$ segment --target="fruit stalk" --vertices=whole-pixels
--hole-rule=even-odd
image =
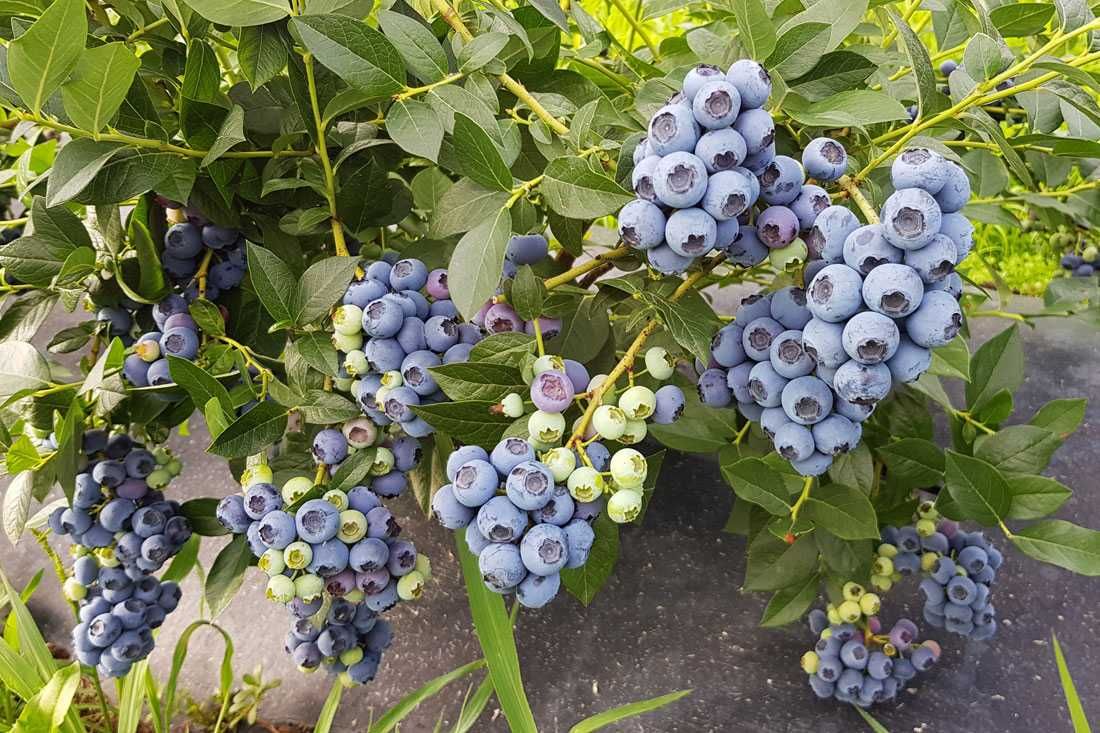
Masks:
[[[613,249],[599,255],[558,275],[545,280],[544,285],[547,290],[551,290],[562,285],[570,283],[576,278],[589,272],[606,263],[628,256],[633,250],[628,245],[621,245]]]
[[[879,223],[879,218],[875,209],[867,199],[859,188],[856,182],[850,176],[844,175],[837,182],[840,187],[845,191],[860,210],[869,224],[875,224]]]

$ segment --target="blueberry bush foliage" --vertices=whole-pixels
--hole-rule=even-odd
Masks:
[[[324,713],[330,722],[342,688],[372,679],[392,630],[376,614],[431,590],[430,566],[384,501],[407,491],[455,535],[484,660],[433,681],[440,686],[483,665],[513,730],[534,730],[502,594],[537,608],[563,589],[588,605],[614,570],[623,525],[641,524],[667,449],[716,455],[735,498],[727,529],[747,536],[745,589],[771,593],[761,625],[785,625],[807,615],[823,592],[831,603],[810,617],[819,645],[803,663],[816,694],[869,706],[940,655],[910,621],[883,632],[878,608],[903,575],[925,572],[925,623],[984,640],[993,634],[989,585],[1003,557],[1018,552],[1084,575],[1100,575],[1100,534],[1052,516],[1072,491],[1042,472],[1084,416],[1085,401],[1071,396],[1018,416],[1012,399],[1026,372],[1020,331],[1053,316],[1100,321],[1096,278],[1058,278],[1027,312],[1012,311],[1004,284],[966,282],[952,271],[972,247],[973,224],[1081,231],[1100,223],[1099,21],[1084,0],[996,4],[958,0],[723,0],[717,3],[398,0],[0,0],[0,86],[7,227],[0,250],[0,441],[9,478],[1,513],[7,537],[72,535],[76,564],[54,557],[79,614],[72,641],[88,674],[136,678],[202,542],[225,544],[204,577],[204,605],[214,617],[231,602],[252,564],[268,575],[266,596],[291,608],[286,650],[302,668],[328,667],[341,675]],[[242,493],[174,502],[168,483],[182,467],[157,445],[198,413],[210,434],[209,454],[230,462]],[[1006,319],[1010,326],[971,351],[967,324],[976,318]],[[730,287],[749,295],[737,309],[715,308]],[[669,702],[674,696],[641,703],[582,728]]]

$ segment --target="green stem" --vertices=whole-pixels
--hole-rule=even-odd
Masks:
[[[441,87],[462,79],[466,76],[464,72],[457,72],[447,75],[438,81],[417,87],[407,87],[401,92],[394,95],[394,101],[402,101],[430,91],[436,88]]]
[[[643,41],[648,48],[654,60],[659,59],[659,52],[658,47],[641,22],[624,4],[622,0],[611,0],[611,4],[621,13],[631,27]]]
[[[125,40],[126,43],[132,43],[143,35],[151,31],[161,27],[171,22],[167,16],[159,19],[139,28],[129,35]]]
[[[324,174],[326,198],[329,206],[331,227],[336,253],[340,256],[350,256],[345,240],[343,229],[338,217],[336,202],[336,190],[334,169],[329,158],[325,141],[325,125],[322,119],[319,103],[315,78],[312,53],[304,52],[303,57],[309,94],[317,137],[317,150]]]
[[[973,418],[969,412],[961,410],[953,410],[954,416],[973,426],[987,435],[995,435],[996,431],[977,419]]]
[[[792,533],[797,522],[798,516],[803,506],[809,498],[815,479],[811,476],[806,476],[803,482],[803,488],[798,498],[795,503],[791,508],[790,514],[791,522],[790,524]]]
[[[879,224],[879,219],[877,212],[861,191],[856,182],[850,177],[846,175],[838,179],[838,184],[849,196],[861,211],[869,224]]]

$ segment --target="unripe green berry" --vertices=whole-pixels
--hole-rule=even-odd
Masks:
[[[431,579],[432,575],[431,563],[429,558],[424,553],[418,553],[416,561],[415,570],[420,573],[425,582]]]
[[[608,515],[614,522],[622,524],[630,522],[637,518],[642,508],[642,497],[639,492],[628,489],[620,489],[611,495],[607,505]]]
[[[395,459],[391,450],[383,446],[380,446],[376,449],[375,458],[370,471],[371,475],[380,476],[387,474],[393,469],[395,463]]]
[[[644,420],[652,415],[656,407],[656,400],[654,392],[647,387],[640,385],[636,385],[626,390],[619,399],[618,406],[630,420]]]
[[[836,607],[830,604],[830,606],[827,611],[827,616],[830,624],[837,625],[843,623]],[[826,629],[822,633],[822,638],[828,638],[824,636],[825,632],[831,633],[831,629]]]
[[[348,668],[362,660],[364,653],[362,647],[356,646],[341,653],[339,657],[340,662]]]
[[[546,371],[555,370],[561,372],[565,372],[565,367],[564,360],[560,356],[547,354],[537,358],[532,365],[532,376],[536,376]]]
[[[645,457],[637,450],[630,448],[619,449],[612,457],[609,468],[613,479],[618,487],[625,489],[640,489],[647,478],[648,467]]]
[[[170,482],[172,478],[172,474],[164,467],[153,470],[145,479],[148,486],[152,489],[161,489],[167,486]]]
[[[375,392],[375,405],[378,410],[384,411],[385,400],[392,388],[387,386],[383,383]],[[384,375],[382,379],[386,379]]]
[[[163,447],[159,447],[153,450],[154,459],[158,465],[165,465],[171,458],[171,453]]]
[[[404,383],[402,373],[396,369],[383,373],[381,380],[382,386],[391,390],[403,385]]]
[[[843,622],[848,623],[854,623],[860,619],[862,615],[862,610],[858,602],[853,600],[846,600],[839,605],[837,610],[839,615]]]
[[[801,658],[800,664],[804,672],[811,675],[816,673],[818,669],[820,660],[816,652],[812,651],[807,651]]]
[[[281,575],[286,566],[283,551],[275,548],[268,548],[261,556],[258,561],[258,567],[269,576]]]
[[[177,458],[172,457],[165,466],[166,469],[173,478],[180,475],[182,471],[182,462]]]
[[[921,559],[921,567],[923,571],[928,572],[934,569],[940,556],[934,552],[927,552],[922,554]]]
[[[344,599],[352,603],[360,603],[365,599],[366,595],[363,591],[357,588],[355,588],[344,595]]]
[[[279,574],[271,577],[267,584],[265,594],[268,599],[279,603],[286,604],[293,600],[295,596],[296,586],[295,581],[284,575]]]
[[[323,493],[322,498],[329,503],[336,507],[339,511],[343,511],[348,508],[348,501],[346,492],[336,489],[331,489]]]
[[[400,599],[408,601],[419,599],[423,592],[424,588],[424,578],[418,571],[414,570],[398,579],[397,590]]]
[[[336,391],[343,392],[350,392],[354,381],[351,377],[345,378],[338,377],[333,380],[333,386]]]
[[[153,362],[160,358],[161,352],[159,342],[155,340],[145,340],[134,343],[134,353],[138,355],[141,360],[147,363]]]
[[[880,556],[890,558],[896,557],[898,553],[898,548],[892,544],[884,543],[879,545],[877,551]]]
[[[352,509],[346,509],[340,512],[340,523],[337,537],[342,541],[348,544],[353,544],[357,542],[366,535],[367,527],[367,521],[362,512]]]
[[[881,599],[876,593],[865,593],[859,600],[860,607],[864,615],[869,616],[875,616],[881,609]]]
[[[286,567],[295,570],[301,570],[308,566],[312,559],[313,554],[311,546],[306,542],[300,540],[291,543],[283,550],[283,557]]]
[[[606,489],[604,478],[596,469],[590,466],[580,466],[568,477],[567,487],[572,497],[578,501],[585,502],[593,501],[604,493]]]
[[[535,452],[544,452],[560,445],[561,439],[553,442],[542,442],[530,436],[529,435],[526,441],[532,448]]]
[[[281,492],[282,497],[286,505],[291,505],[297,502],[303,496],[313,489],[313,479],[307,477],[299,476],[290,479],[284,483]]]
[[[594,393],[606,382],[609,377],[607,374],[597,374],[591,378],[588,387],[587,392]],[[613,385],[603,393],[600,402],[603,404],[615,404],[617,393]]]
[[[351,334],[351,335],[334,332],[331,337],[332,344],[338,351],[349,352],[361,350],[363,345],[363,337],[361,333]]]
[[[536,440],[542,443],[555,444],[559,442],[565,433],[566,422],[564,416],[559,413],[553,413],[537,410],[530,415],[527,423],[529,434]]]
[[[645,355],[645,365],[648,372],[653,378],[662,381],[669,379],[674,373],[676,362],[666,349],[662,347],[656,346],[648,349]]]
[[[871,576],[871,583],[872,587],[881,592],[888,592],[894,583],[892,573],[889,575],[880,575],[876,574]]]
[[[504,397],[501,403],[504,415],[511,418],[520,418],[524,413],[524,406],[522,397],[516,393],[510,393]]]
[[[648,430],[646,421],[640,420],[628,420],[626,427],[618,442],[628,445],[636,444],[645,439]]]
[[[362,350],[356,349],[346,353],[343,366],[346,372],[353,377],[362,375],[367,373],[370,369],[369,363],[365,354]]]
[[[772,266],[777,270],[782,271],[800,264],[806,261],[808,254],[808,248],[804,241],[800,238],[796,238],[784,248],[770,250],[769,255],[769,259]]]
[[[893,560],[888,557],[879,555],[881,556],[876,557],[872,564],[871,572],[875,575],[890,576],[894,570]]]
[[[73,602],[78,602],[87,596],[87,588],[74,578],[67,578],[63,585],[63,592],[66,598]]]
[[[934,501],[927,500],[921,502],[918,507],[918,516],[922,519],[930,519],[934,520],[938,518],[939,514]]]
[[[919,536],[924,537],[928,537],[936,532],[936,525],[933,519],[921,519],[916,522],[916,530]]]
[[[338,333],[346,335],[353,335],[362,333],[362,321],[363,313],[362,309],[353,304],[345,304],[336,308],[333,314],[332,318],[334,330]]]
[[[315,574],[304,574],[294,580],[295,591],[296,595],[304,601],[309,602],[317,598],[322,594],[324,586],[324,582],[322,578]]]
[[[843,596],[846,600],[859,602],[859,600],[865,592],[862,586],[854,582],[849,581],[845,583],[842,590]]]
[[[342,427],[342,432],[347,440],[350,447],[359,448],[367,448],[374,444],[378,436],[378,428],[367,416],[350,420],[344,423]]]
[[[255,464],[244,469],[241,475],[241,486],[246,489],[258,483],[270,483],[273,479],[273,473],[270,467],[266,464]]]
[[[97,548],[93,552],[97,560],[102,567],[111,568],[119,566],[120,562],[116,556],[113,549],[109,547]]]
[[[594,412],[591,422],[593,427],[599,435],[609,440],[618,440],[626,430],[628,418],[621,408],[613,405],[605,404],[599,406]]]
[[[572,450],[562,447],[558,447],[550,450],[543,454],[540,459],[542,463],[550,469],[556,483],[561,483],[566,481],[573,472],[576,467],[576,457]]]

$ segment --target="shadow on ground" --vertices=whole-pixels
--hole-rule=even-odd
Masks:
[[[711,460],[680,456],[668,460],[643,528],[626,527],[617,572],[589,609],[563,597],[543,611],[522,613],[516,633],[526,686],[541,732],[567,731],[579,719],[621,704],[688,687],[693,695],[662,710],[612,727],[620,731],[749,732],[764,731],[834,733],[866,729],[856,712],[813,698],[797,660],[813,639],[801,624],[780,631],[756,628],[767,597],[738,592],[744,574],[744,539],[721,533],[733,496]],[[946,640],[944,660],[897,704],[874,711],[891,731],[1070,731],[1049,641],[1053,631],[1061,640],[1088,712],[1100,717],[1100,644],[1094,631],[1100,580],[1081,578],[1009,551],[994,594],[1002,628],[993,642]],[[450,535],[420,515],[408,497],[395,506],[408,536],[431,558],[436,577],[423,601],[390,612],[398,633],[374,684],[346,693],[334,730],[356,731],[421,683],[480,656]],[[1030,375],[1017,397],[1017,420],[1026,420],[1043,402],[1060,397],[1093,397],[1083,427],[1057,454],[1049,473],[1078,491],[1058,515],[1087,526],[1100,527],[1100,499],[1094,497],[1100,424],[1099,336],[1081,323],[1051,321],[1024,333]],[[265,676],[285,679],[263,709],[264,718],[314,721],[331,683],[324,675],[299,675],[282,652],[285,612],[263,599],[260,573],[251,571],[240,594],[218,621],[234,637],[238,673],[262,663]],[[171,445],[184,456],[185,471],[172,488],[183,498],[236,491],[227,467],[202,453],[208,436],[196,429],[189,440],[176,436]],[[213,692],[222,643],[214,632],[200,631],[193,637],[182,685],[198,697]],[[401,726],[402,731],[432,731],[439,719],[453,724],[467,687],[481,680],[474,675],[426,704]],[[163,680],[177,636],[197,614],[198,584],[192,577],[184,585],[185,601],[166,625],[151,659]],[[70,621],[55,581],[49,577],[31,603],[50,640],[65,641]],[[0,538],[0,557],[18,584],[46,565],[37,547],[27,540],[14,549]],[[493,701],[473,730],[494,732],[508,730]],[[976,343],[1005,327],[1003,321],[974,321]],[[224,540],[205,541],[201,557],[207,568]],[[891,599],[888,620],[904,611]]]

